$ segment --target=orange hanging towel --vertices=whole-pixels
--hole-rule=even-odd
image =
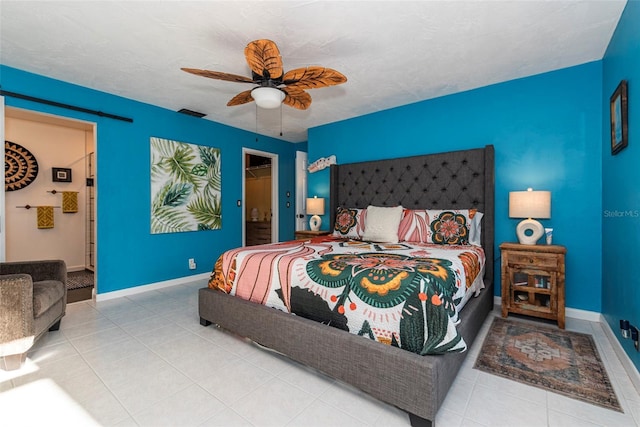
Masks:
[[[37,229],[45,229],[54,228],[54,210],[53,206],[37,206]]]
[[[62,191],[62,213],[78,213],[78,192]]]

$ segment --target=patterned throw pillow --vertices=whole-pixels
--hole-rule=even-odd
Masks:
[[[475,209],[464,209],[460,210],[405,210],[399,228],[399,241],[430,243],[449,245],[471,244],[480,246],[481,242],[481,221],[483,214]]]
[[[430,225],[432,243],[444,245],[461,245],[468,244],[469,240],[469,225],[465,216],[461,214],[450,211],[444,211],[437,215],[432,221]]]
[[[415,210],[405,209],[399,227],[398,233],[399,241],[422,243],[427,243],[429,240],[429,233],[430,235],[429,226],[430,222],[428,214],[426,210]]]
[[[336,214],[333,236],[352,239],[361,240],[364,232],[366,213],[366,209],[354,209],[338,207]]]

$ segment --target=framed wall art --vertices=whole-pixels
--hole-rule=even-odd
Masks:
[[[628,145],[628,121],[627,113],[628,109],[627,88],[627,80],[622,80],[610,98],[611,141],[611,151],[612,155],[615,155]]]
[[[72,182],[72,169],[68,168],[59,168],[53,167],[52,170],[52,181],[55,182]]]
[[[221,189],[221,166],[220,149],[208,146],[197,145],[154,137],[151,137],[151,234],[172,233],[193,231],[216,230],[222,228]]]
[[[35,157],[30,151],[18,144],[9,141],[5,141],[4,149],[5,167],[5,191],[13,191],[22,189],[32,183],[38,175],[39,167]]]

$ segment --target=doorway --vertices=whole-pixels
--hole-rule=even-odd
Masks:
[[[96,203],[94,187],[88,187],[89,163],[95,175],[95,158],[96,138],[96,124],[5,106],[4,117],[4,139],[27,150],[37,162],[37,173],[29,183],[18,189],[14,187],[11,191],[4,191],[4,208],[2,212],[5,224],[2,243],[5,261],[20,261],[44,259],[63,259],[67,265],[68,275],[68,302],[92,298],[95,293],[95,213]],[[52,208],[53,214],[46,224],[41,223],[37,212],[39,207]],[[75,289],[80,289],[80,296],[76,295]]]
[[[254,150],[244,148],[243,155],[243,244],[247,246],[270,243],[278,241],[278,202],[277,198],[278,178],[278,158],[277,154]]]
[[[297,150],[296,155],[296,227],[296,231],[301,230],[307,230],[308,224],[306,217],[307,180],[308,153]]]

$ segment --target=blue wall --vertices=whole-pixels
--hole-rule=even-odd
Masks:
[[[495,146],[496,162],[496,257],[500,254],[497,245],[506,241],[516,241],[515,230],[518,220],[508,218],[508,191],[530,188],[552,191],[552,218],[541,221],[545,227],[554,227],[554,243],[567,246],[566,272],[567,276],[566,297],[568,307],[599,312],[601,308],[601,140],[602,128],[601,61],[583,65],[400,107],[315,128],[309,130],[309,162],[336,153],[338,163],[343,163],[473,148],[491,144]],[[327,170],[309,175],[309,194],[328,196],[328,174]],[[500,279],[496,277],[496,295],[500,293]],[[496,258],[495,265],[499,272],[500,260]]]
[[[211,271],[216,258],[224,250],[241,245],[241,222],[242,208],[236,206],[236,200],[242,199],[242,147],[277,153],[279,157],[279,240],[293,240],[295,221],[295,198],[286,199],[286,191],[295,196],[295,150],[306,151],[306,143],[294,144],[267,137],[260,137],[257,143],[254,134],[207,120],[195,118],[157,107],[0,65],[0,82],[3,90],[20,93],[132,118],[135,122],[129,123],[8,97],[5,98],[5,105],[97,123],[97,287],[99,293],[103,293]],[[208,145],[221,149],[222,173],[222,208],[223,224],[221,230],[155,235],[150,235],[150,141],[152,136],[200,145]],[[188,269],[187,258],[196,258],[198,268],[194,271]],[[286,207],[286,201],[291,201],[291,208]]]
[[[626,6],[603,60],[603,130],[602,134],[603,162],[603,210],[602,231],[603,313],[608,323],[619,338],[619,319],[628,319],[631,323],[640,328],[640,172],[639,164],[640,154],[640,33],[637,26],[640,21],[640,1],[629,1]],[[627,80],[629,105],[628,113],[629,121],[628,147],[613,157],[610,150],[609,98],[621,80]],[[640,353],[636,351],[631,340],[621,340],[622,345],[636,367],[640,370]]]

